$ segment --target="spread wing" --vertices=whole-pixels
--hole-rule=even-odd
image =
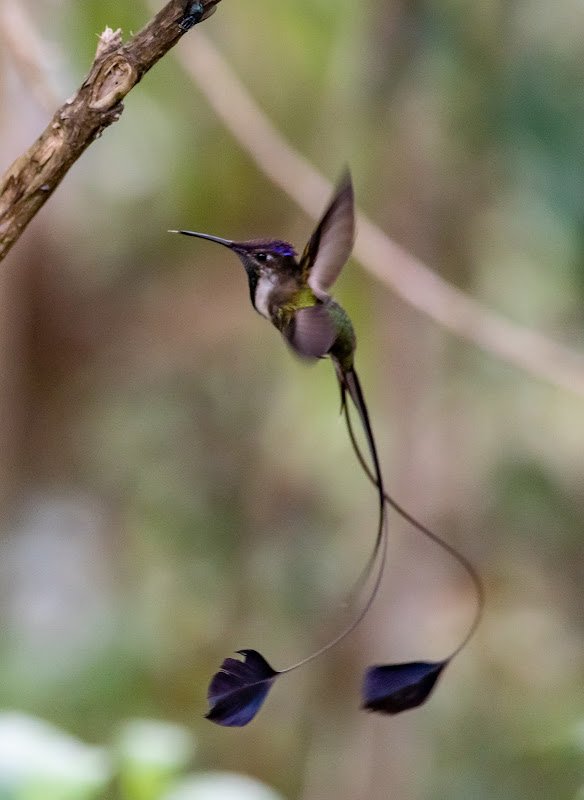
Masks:
[[[347,169],[340,180],[332,200],[308,243],[302,256],[300,264],[303,271],[308,276],[307,280],[309,285],[318,296],[326,294],[337,278],[349,257],[354,243],[355,229],[354,193],[350,174]]]
[[[332,346],[336,338],[336,329],[333,321],[323,305],[318,305],[300,309],[296,313],[288,326],[284,329],[283,334],[288,343],[297,354],[305,358],[320,358],[326,355]]]

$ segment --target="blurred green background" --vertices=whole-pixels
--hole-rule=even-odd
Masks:
[[[118,764],[83,794],[55,793],[56,800],[88,796],[156,800],[168,784],[120,778],[119,730],[141,741],[138,717],[174,725],[172,771],[234,771],[260,780],[288,800],[543,800],[584,798],[583,400],[514,368],[454,337],[410,308],[351,260],[335,291],[358,329],[360,370],[392,495],[475,562],[487,585],[488,611],[477,636],[447,672],[427,706],[397,718],[372,717],[358,710],[361,673],[370,663],[444,657],[466,630],[474,608],[471,587],[457,565],[392,516],[389,567],[375,609],[354,635],[317,663],[278,682],[257,720],[241,731],[220,729],[203,720],[207,682],[223,658],[240,647],[257,647],[276,668],[295,662],[340,629],[347,616],[342,600],[367,555],[375,530],[375,493],[358,470],[338,410],[338,391],[328,362],[309,368],[293,359],[278,335],[250,306],[246,278],[238,260],[219,247],[165,233],[182,226],[235,239],[273,234],[302,246],[313,224],[262,174],[222,126],[171,51],[131,93],[121,119],[91,146],[15,247],[0,272],[0,707],[45,719]],[[584,16],[577,0],[383,0],[224,0],[204,28],[281,131],[330,179],[350,163],[359,206],[399,243],[490,308],[579,349],[584,341],[584,93]],[[126,0],[30,0],[22,5],[46,44],[46,73],[61,100],[73,94],[88,69],[104,26],[136,32],[152,15],[147,5]],[[0,48],[0,153],[4,167],[28,147],[50,118],[14,53]],[[269,797],[185,787],[180,799]],[[54,796],[0,788],[3,798]],[[195,31],[178,48],[196,48]],[[17,729],[29,717],[7,716]]]

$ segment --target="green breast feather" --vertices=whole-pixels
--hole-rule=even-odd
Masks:
[[[356,346],[356,338],[352,324],[349,317],[343,308],[337,303],[331,300],[327,306],[327,310],[333,321],[337,332],[337,337],[329,354],[337,360],[345,371],[352,368],[353,364],[353,356]]]

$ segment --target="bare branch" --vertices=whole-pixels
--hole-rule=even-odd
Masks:
[[[121,32],[107,28],[100,38],[94,62],[80,89],[57,110],[46,129],[32,146],[12,164],[0,182],[0,261],[4,258],[34,216],[52,194],[73,164],[90,144],[111,124],[119,118],[123,110],[122,100],[144,75],[185,33],[179,24],[184,15],[186,0],[171,0],[148,24],[124,45],[121,38]],[[211,15],[220,0],[201,0],[202,20]]]
[[[489,353],[547,382],[584,396],[584,359],[579,353],[519,324],[512,322],[484,307],[476,300],[448,282],[394,242],[365,216],[361,213],[358,218],[358,236],[354,254],[368,270],[404,300],[445,328]],[[317,219],[333,186],[319,173],[309,161],[292,147],[259,107],[213,44],[200,31],[196,38],[196,47],[178,49],[178,57],[209,103],[234,137],[265,174],[286,193],[310,216]]]

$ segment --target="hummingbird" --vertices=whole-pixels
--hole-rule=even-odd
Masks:
[[[339,275],[352,250],[355,232],[354,195],[350,174],[345,172],[334,196],[299,260],[292,244],[276,239],[256,239],[238,242],[212,235],[183,230],[169,231],[218,243],[233,251],[242,262],[248,278],[251,302],[255,310],[277,328],[294,351],[303,358],[314,359],[330,356],[340,377],[352,370],[356,343],[355,333],[347,313],[330,297],[329,290]]]
[[[373,551],[358,584],[364,583],[375,561],[382,541],[384,496],[383,480],[368,411],[355,367],[356,334],[348,314],[331,296],[330,290],[351,254],[355,238],[355,202],[353,185],[350,172],[347,168],[341,175],[329,204],[306,245],[300,259],[291,243],[276,239],[261,238],[239,242],[203,233],[181,230],[171,232],[208,240],[227,247],[239,257],[247,274],[251,302],[255,310],[275,326],[293,351],[306,361],[329,357],[333,364],[341,393],[341,410],[346,409],[346,394],[350,396],[362,422],[375,472],[375,481],[380,497],[380,526]]]
[[[331,199],[300,257],[289,242],[267,238],[238,241],[186,230],[168,231],[214,242],[227,248],[238,256],[247,274],[251,303],[256,311],[275,326],[294,353],[308,361],[328,358],[332,362],[340,390],[341,402],[352,446],[362,468],[377,490],[379,505],[377,532],[369,559],[355,587],[360,589],[378,566],[369,595],[357,617],[337,636],[314,653],[288,668],[276,672],[256,650],[239,650],[244,660],[227,658],[210,683],[208,697],[211,709],[206,717],[220,725],[239,727],[247,724],[257,713],[275,679],[308,663],[339,643],[359,625],[371,607],[381,583],[387,548],[386,502],[412,525],[456,558],[468,572],[477,590],[478,610],[463,643],[445,659],[438,662],[412,662],[371,667],[366,672],[363,685],[364,707],[369,710],[392,714],[420,705],[427,699],[444,667],[465,645],[477,627],[483,608],[482,585],[475,570],[463,556],[413,517],[386,493],[368,410],[355,366],[356,335],[348,314],[332,296],[330,291],[351,254],[355,238],[355,198],[350,172],[346,168],[337,184]],[[351,399],[360,419],[374,470],[368,467],[352,427],[347,399]]]
[[[292,350],[305,361],[329,357],[335,370],[341,393],[341,408],[345,407],[347,394],[351,397],[363,424],[375,470],[379,491],[383,493],[383,481],[367,408],[354,364],[356,337],[349,315],[329,293],[350,256],[355,238],[355,212],[354,191],[350,172],[345,169],[329,204],[299,259],[293,245],[281,240],[265,238],[242,241],[235,241],[207,234],[184,230],[169,231],[218,243],[234,252],[243,264],[248,279],[251,303],[256,311],[276,327]]]

